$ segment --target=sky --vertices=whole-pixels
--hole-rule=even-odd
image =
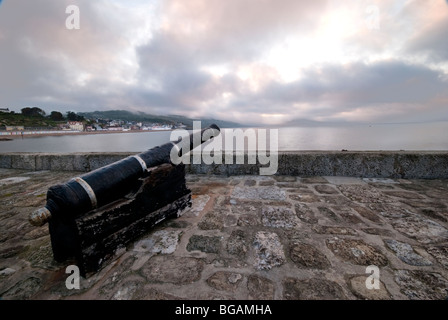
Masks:
[[[24,107],[40,107],[49,114],[52,110],[83,112],[102,110],[118,110],[141,111],[152,114],[176,114],[191,117],[204,117],[250,124],[278,125],[301,119],[326,122],[398,123],[448,120],[448,0],[442,0],[224,0],[2,0],[0,4],[0,107],[18,111]],[[79,14],[66,8],[72,5],[79,9]]]

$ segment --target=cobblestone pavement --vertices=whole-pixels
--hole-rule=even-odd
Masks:
[[[71,262],[57,263],[53,261],[48,226],[34,227],[28,223],[28,213],[44,205],[46,192],[51,185],[64,182],[78,174],[73,172],[26,171],[0,168],[0,299],[241,299],[272,299],[447,299],[448,284],[448,180],[414,180],[368,179],[344,177],[242,176],[227,177],[191,175],[187,176],[187,183],[193,194],[193,205],[179,218],[164,222],[133,243],[118,251],[114,260],[100,271],[80,281],[80,289],[68,290],[65,283],[68,276],[65,269]],[[378,268],[368,269],[372,264]]]

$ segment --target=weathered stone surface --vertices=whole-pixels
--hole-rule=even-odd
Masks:
[[[446,290],[448,287],[448,281],[439,274],[440,273],[427,272],[420,270],[397,270],[394,274],[394,280],[400,287],[400,291],[410,299],[415,300],[443,300],[447,298],[448,294]]]
[[[310,224],[314,224],[318,222],[318,220],[313,212],[306,204],[300,203],[296,203],[295,206],[295,211],[298,218],[302,221]]]
[[[259,300],[274,300],[275,288],[274,283],[270,280],[266,278],[253,274],[248,277],[247,284],[247,288],[249,292],[248,299]]]
[[[293,243],[290,247],[290,257],[297,267],[301,268],[320,269],[328,269],[331,265],[325,255],[313,246],[308,244],[302,243]]]
[[[437,274],[447,281],[448,257],[447,241],[438,234],[438,241],[433,243],[434,233],[428,232],[425,220],[432,220],[447,230],[448,210],[448,180],[420,180],[368,181],[362,178],[342,177],[313,178],[302,181],[298,177],[222,176],[190,175],[186,177],[190,189],[195,191],[189,214],[161,223],[156,229],[147,231],[141,238],[122,249],[104,269],[86,279],[82,278],[80,290],[67,290],[65,269],[72,261],[61,264],[53,262],[47,226],[35,228],[28,224],[28,214],[45,201],[45,194],[49,186],[66,181],[82,173],[49,171],[37,173],[23,170],[2,169],[0,173],[0,180],[12,177],[29,177],[29,179],[0,187],[0,295],[2,299],[110,299],[172,299],[286,299],[283,294],[302,299],[316,299],[329,291],[318,284],[285,288],[283,279],[293,278],[299,282],[308,279],[324,279],[330,287],[336,282],[348,299],[386,299],[385,288],[392,298],[405,298],[444,299],[448,294],[441,290],[447,283],[437,281]],[[363,273],[368,263],[378,264],[377,257],[361,246],[353,245],[348,248],[321,246],[326,239],[334,236],[348,240],[360,240],[390,259],[390,265],[380,267],[381,290],[369,290],[364,286],[368,275]],[[393,202],[356,202],[341,194],[324,193],[332,188],[338,191],[341,185],[365,186]],[[384,239],[392,239],[412,246],[416,254],[432,262],[431,266],[405,264],[395,254]],[[276,231],[279,258],[256,249],[255,238],[257,233]],[[233,190],[238,187],[248,189],[271,188],[278,195],[285,194],[285,199],[241,198],[233,197]],[[394,281],[395,267],[408,266],[406,272],[425,271],[436,276],[421,280],[413,274],[400,278],[400,283]],[[275,214],[271,222],[278,227],[266,226],[262,220],[264,211],[266,219],[269,207],[287,209]],[[242,275],[232,279],[238,283],[234,290],[216,272],[226,272]],[[295,213],[298,223],[295,228],[280,225],[291,217],[288,209]],[[213,216],[215,212],[223,216],[223,224],[219,229],[202,230],[221,218]],[[290,196],[306,194],[317,197],[311,202],[294,201]],[[420,194],[423,199],[407,199],[408,194],[385,194],[396,191]],[[362,251],[371,258],[357,264],[350,255],[362,255]],[[323,262],[317,264],[316,259],[323,256],[330,262],[327,268],[318,268]],[[215,289],[206,282],[210,278],[227,290]],[[314,249],[299,247],[292,251],[292,244],[307,244]],[[38,166],[51,166],[49,158]],[[263,191],[253,193],[254,197],[267,194]],[[257,181],[249,186],[244,185],[247,180]],[[412,228],[402,225],[404,220],[411,224]],[[191,239],[193,235],[210,238]],[[306,262],[318,267],[305,267]],[[354,224],[358,217],[363,223]],[[256,268],[263,259],[266,263]],[[406,289],[412,293],[406,295]]]
[[[362,203],[387,203],[393,201],[382,193],[374,188],[368,185],[339,185],[338,187],[341,192],[347,197],[353,201],[356,201]]]
[[[266,200],[286,200],[286,195],[285,191],[277,187],[260,187],[256,188],[240,187],[236,186],[234,189],[231,196],[234,198],[240,199],[257,200],[261,199]]]
[[[143,286],[144,280],[144,279],[139,280],[141,281],[128,281],[122,284],[116,288],[115,289],[111,298],[111,300],[132,300],[135,294],[138,290],[139,288]]]
[[[179,240],[182,231],[173,231],[161,230],[153,233],[148,237],[144,239],[138,241],[134,246],[134,251],[143,253],[147,252],[152,253],[157,253],[168,254],[172,253],[176,250]]]
[[[417,266],[429,266],[433,263],[427,259],[416,253],[411,245],[392,239],[383,240],[387,246],[395,253],[400,260],[410,265]]]
[[[380,203],[376,204],[369,204],[368,206],[374,213],[378,214],[387,219],[394,221],[398,218],[408,217],[409,216],[413,214],[413,212],[405,208],[405,207],[392,204],[385,204]]]
[[[282,265],[285,261],[285,257],[284,253],[283,246],[277,234],[263,231],[256,232],[255,238],[253,243],[255,250],[255,262],[254,267],[258,270],[269,270],[274,267]]]
[[[227,242],[227,250],[230,254],[235,255],[239,257],[243,260],[244,260],[248,250],[246,233],[242,230],[233,230]]]
[[[187,246],[187,250],[192,251],[196,250],[208,253],[219,253],[221,245],[221,239],[220,237],[216,237],[197,235],[192,235],[194,236],[190,237],[189,242]]]
[[[290,199],[301,202],[310,203],[316,202],[320,202],[320,198],[316,195],[312,194],[304,193],[302,194],[291,194],[289,197]]]
[[[357,213],[361,215],[362,217],[367,219],[376,223],[381,223],[381,220],[377,214],[373,211],[365,207],[361,206],[356,206],[352,208],[355,209]]]
[[[429,219],[425,219],[420,217],[421,216],[414,215],[402,218],[401,218],[391,222],[394,228],[398,231],[410,237],[415,239],[419,242],[424,244],[435,243],[446,241],[448,241],[448,230],[441,225]]]
[[[379,266],[383,266],[387,265],[388,261],[386,257],[379,251],[375,248],[361,240],[332,238],[326,240],[327,247],[336,255],[347,261],[349,261],[355,264],[366,266],[373,265]]]
[[[436,211],[433,209],[427,208],[424,208],[419,210],[419,212],[423,215],[429,218],[438,220],[442,222],[446,222],[448,221],[446,217],[448,217],[448,211],[446,211],[442,209],[437,209],[441,211]]]
[[[275,181],[259,181],[258,184],[260,186],[271,186],[275,185]]]
[[[432,246],[427,249],[428,253],[429,253],[443,266],[447,269],[448,269],[448,246],[446,245],[443,245],[439,246]]]
[[[323,195],[319,196],[320,203],[321,202],[332,205],[347,206],[351,206],[353,205],[351,201],[346,197],[342,195]]]
[[[0,270],[0,276],[7,276],[12,274],[16,272],[16,270],[12,268],[7,268]]]
[[[184,213],[185,217],[192,216],[198,216],[204,209],[210,199],[210,196],[206,194],[205,195],[201,195],[193,194],[191,198],[192,204],[191,208],[187,209]]]
[[[341,220],[339,216],[331,209],[327,207],[322,207],[320,206],[317,208],[321,215],[322,215],[330,220],[335,222],[339,222]]]
[[[188,284],[199,280],[205,263],[200,259],[186,257],[182,257],[166,255],[156,255],[149,260],[142,268],[141,270],[143,274],[149,282],[166,282],[176,284]]]
[[[399,182],[395,180],[387,178],[363,178],[362,180],[368,183],[377,184],[399,184]]]
[[[20,183],[22,182],[30,179],[30,177],[8,177],[10,178],[1,179],[0,182],[0,186],[5,186],[7,185]]]
[[[274,207],[268,206],[262,208],[262,224],[267,227],[281,228],[290,229],[295,228],[299,225],[299,221],[295,213],[289,208],[279,207]]]
[[[234,272],[218,271],[211,276],[207,280],[207,284],[212,287],[218,290],[233,292],[237,289],[240,283],[242,282],[243,276],[239,273]]]
[[[312,228],[316,233],[323,234],[343,235],[358,235],[358,233],[354,230],[350,228],[346,227],[328,226],[318,225],[314,225]]]
[[[337,189],[330,185],[326,184],[327,185],[315,185],[314,187],[317,192],[321,194],[339,194],[339,192]]]
[[[324,279],[315,278],[303,280],[292,278],[286,278],[283,282],[283,286],[284,290],[283,294],[283,298],[287,300],[343,300],[347,298],[343,291],[340,285],[332,281]]]
[[[237,225],[240,226],[244,227],[245,226],[254,226],[259,225],[261,224],[261,220],[259,216],[254,215],[250,214],[244,214],[240,216],[239,216],[237,221]]]
[[[274,176],[276,175],[272,176],[277,182],[295,182],[297,180],[296,177],[292,176]]]
[[[378,235],[382,236],[391,237],[393,234],[390,230],[377,228],[363,228],[362,231],[369,234]]]
[[[360,218],[350,207],[344,206],[333,206],[332,209],[346,222],[352,224],[350,225],[363,223],[363,222]]]
[[[301,183],[312,184],[323,184],[328,183],[328,179],[327,181],[324,177],[314,176],[310,176],[308,177],[302,177],[300,180]]]
[[[212,230],[217,229],[217,230],[221,229],[224,225],[224,218],[225,214],[224,211],[214,211],[216,210],[209,212],[206,214],[204,216],[198,224],[198,227],[203,230]]]
[[[390,300],[391,298],[390,294],[387,289],[384,283],[380,281],[379,289],[368,289],[366,283],[367,278],[366,274],[361,276],[355,276],[350,279],[350,286],[354,295],[361,299],[368,300]]]
[[[141,291],[137,293],[139,296],[139,300],[183,300],[183,298],[170,294],[164,292],[153,288],[148,287],[150,288],[145,288],[142,290],[138,290]]]
[[[256,181],[254,180],[247,180],[244,182],[244,186],[248,186],[249,187],[254,186],[256,185]]]
[[[21,280],[4,292],[0,292],[0,296],[2,299],[25,300],[30,299],[34,295],[41,289],[42,285],[42,279],[35,277],[30,277]]]
[[[420,199],[424,199],[422,196],[415,192],[403,191],[383,191],[386,195],[400,198],[407,199],[413,199],[411,200]]]

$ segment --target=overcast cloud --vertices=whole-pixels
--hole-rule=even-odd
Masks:
[[[88,111],[118,109],[136,110],[154,114],[179,114],[191,117],[211,117],[243,123],[277,124],[295,119],[326,121],[397,122],[448,120],[448,3],[444,0],[320,0],[310,1],[288,0],[130,0],[3,0],[0,6],[0,107],[17,111],[26,106],[38,106],[47,111]],[[67,5],[77,5],[80,10],[80,30],[66,29]]]

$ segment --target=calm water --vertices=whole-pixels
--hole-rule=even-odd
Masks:
[[[438,123],[388,125],[340,126],[280,128],[278,137],[279,150],[283,151],[292,150],[388,150],[448,150],[448,122],[436,122]],[[122,133],[90,135],[53,136],[18,139],[10,141],[0,141],[0,152],[41,152],[56,153],[79,152],[141,152],[153,147],[170,141],[171,132]]]

